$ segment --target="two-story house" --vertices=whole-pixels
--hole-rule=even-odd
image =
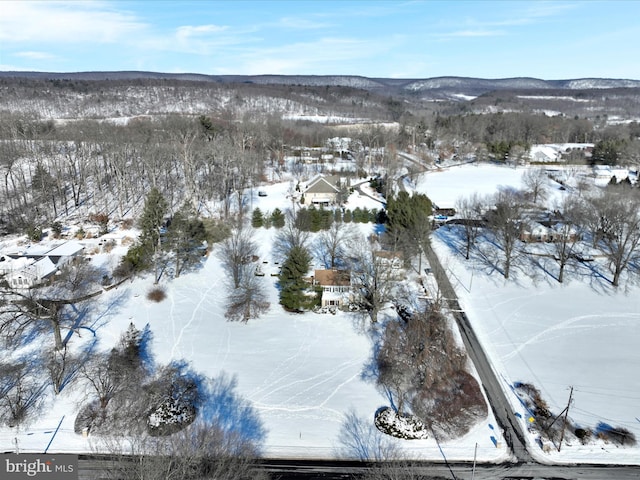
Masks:
[[[334,307],[338,308],[346,306],[352,301],[352,296],[351,275],[349,271],[345,270],[339,270],[332,269],[328,270],[315,270],[313,280],[313,285],[322,287],[322,292],[321,307]]]

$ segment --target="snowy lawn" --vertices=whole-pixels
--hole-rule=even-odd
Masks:
[[[136,279],[100,296],[94,311],[97,326],[96,338],[101,348],[109,349],[132,322],[141,330],[148,323],[154,335],[152,348],[158,364],[179,358],[188,361],[196,371],[212,377],[221,375],[236,376],[238,393],[248,399],[257,410],[267,431],[263,454],[271,457],[332,458],[342,449],[339,439],[344,421],[352,411],[369,426],[373,426],[374,414],[380,407],[389,405],[389,401],[364,374],[371,357],[372,341],[362,327],[361,319],[356,313],[318,314],[288,314],[278,304],[277,278],[270,275],[279,271],[270,253],[276,229],[257,229],[256,234],[262,253],[261,264],[271,303],[271,309],[266,315],[247,324],[227,322],[224,316],[225,276],[214,253],[208,257],[202,269],[162,283],[167,298],[159,304],[147,299],[147,294],[153,287],[151,278]],[[87,398],[79,389],[67,389],[57,398],[49,397],[46,409],[38,419],[18,432],[8,428],[0,429],[0,450],[13,452],[16,440],[21,451],[44,451],[61,419],[60,429],[49,448],[49,452],[90,452],[96,443],[92,434],[87,439],[72,432],[75,414]],[[465,437],[441,444],[447,458],[472,460],[477,443],[478,460],[501,461],[509,457],[491,412],[485,422],[478,423]],[[441,451],[433,438],[422,440],[398,440],[388,437],[388,441],[414,458],[442,459]],[[277,206],[286,209],[288,183],[265,187],[267,197],[253,197],[254,206],[268,212]],[[365,206],[364,198],[354,198],[353,205]],[[378,208],[378,202],[370,200],[369,208]],[[72,338],[72,342],[88,341],[83,332],[83,339]],[[374,429],[370,435],[383,435]],[[373,226],[358,225],[364,230]],[[105,258],[95,258],[104,263]]]
[[[252,401],[268,431],[263,451],[270,457],[334,457],[343,421],[351,411],[372,424],[375,410],[390,403],[363,375],[371,354],[371,341],[353,313],[288,315],[277,304],[276,278],[269,275],[278,271],[270,254],[275,230],[260,229],[258,242],[263,250],[264,270],[272,305],[268,315],[247,324],[229,323],[224,318],[225,277],[213,254],[202,269],[165,284],[167,298],[161,303],[150,302],[145,296],[152,287],[151,279],[138,279],[100,296],[91,320],[98,327],[95,338],[103,349],[109,349],[132,320],[139,329],[149,323],[154,333],[153,350],[159,363],[184,358],[198,371],[213,377],[223,372],[237,377],[239,393]],[[566,404],[570,384],[575,387],[570,419],[579,426],[592,427],[599,421],[628,428],[640,439],[639,383],[640,299],[638,286],[614,292],[602,280],[586,271],[570,277],[563,286],[541,271],[515,269],[514,278],[506,283],[500,275],[483,273],[479,265],[463,263],[443,228],[435,235],[434,246],[450,271],[465,310],[509,392],[515,380],[536,384],[556,415]],[[16,429],[0,428],[0,451],[15,451],[44,452],[59,423],[60,429],[50,445],[49,452],[90,452],[95,440],[72,433],[75,414],[86,399],[83,392],[68,387],[56,398],[49,394],[43,413],[30,425]],[[437,204],[455,203],[457,196],[480,189],[480,193],[492,193],[498,184],[519,187],[522,169],[470,165],[436,173],[419,184]],[[441,445],[448,459],[471,459],[477,442],[479,459],[497,461],[508,458],[492,414],[486,421],[476,425],[466,437]],[[638,463],[640,448],[619,448],[601,443],[581,448],[576,440],[569,437],[570,446],[550,455],[534,449],[541,460]],[[395,442],[412,457],[442,459],[435,441],[431,439]],[[253,196],[254,205],[266,211],[289,204],[285,197],[289,183],[266,187],[267,197]],[[525,423],[527,415],[514,394],[510,394],[516,418]],[[72,345],[81,345],[94,340],[89,332],[82,331],[82,338],[72,337]],[[96,263],[107,261],[103,256]]]
[[[528,416],[511,390],[515,382],[531,383],[539,389],[555,415],[566,407],[570,386],[574,386],[573,401],[568,417],[577,427],[594,428],[600,422],[630,430],[640,443],[640,350],[640,288],[636,283],[623,285],[616,291],[606,279],[612,277],[603,262],[597,260],[588,264],[575,263],[566,268],[571,271],[564,284],[559,284],[553,276],[558,264],[551,258],[544,258],[532,263],[523,256],[508,282],[494,269],[479,257],[466,263],[459,251],[459,236],[454,227],[445,227],[435,231],[433,243],[444,267],[448,269],[462,305],[510,396],[516,418],[525,424]],[[485,165],[459,167],[424,176],[417,183],[417,190],[428,194],[437,205],[454,205],[457,197],[477,191],[482,194],[492,193],[499,185],[519,187],[524,170]],[[540,461],[582,461],[608,463],[640,463],[640,446],[625,448],[599,442],[584,446],[575,438],[569,437],[559,453],[554,450],[546,454],[535,444],[536,433],[530,437],[533,452]],[[548,188],[552,194],[562,194],[552,182]]]

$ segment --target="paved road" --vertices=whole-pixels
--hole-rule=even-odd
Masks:
[[[433,480],[451,479],[464,480],[514,480],[520,479],[555,480],[637,480],[640,476],[640,466],[601,466],[595,465],[561,466],[534,464],[478,464],[474,470],[472,463],[454,463],[447,466],[440,463],[423,462],[395,468],[389,465],[375,465],[352,461],[267,459],[256,465],[256,469],[266,471],[271,479],[286,480],[309,480],[313,479],[334,480],[355,479],[364,478],[376,470],[384,468],[388,474],[383,478]],[[78,480],[112,479],[104,469],[110,465],[108,460],[80,456]]]
[[[447,275],[434,251],[429,245],[424,253],[430,266],[441,293],[448,302],[448,306],[452,312],[460,331],[466,349],[477,370],[483,387],[497,422],[504,433],[505,440],[518,462],[534,462],[527,449],[524,431],[515,416],[496,375],[470,324],[466,315],[461,309],[456,294]],[[397,182],[400,191],[406,190],[401,177]]]
[[[476,368],[497,422],[504,432],[505,440],[511,449],[518,462],[532,462],[533,459],[527,450],[524,430],[513,413],[512,408],[488,359],[469,323],[467,316],[461,309],[455,292],[437,256],[429,245],[425,252],[440,291],[447,300],[450,309],[457,323],[467,351]]]

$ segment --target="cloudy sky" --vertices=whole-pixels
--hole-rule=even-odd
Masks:
[[[479,1],[381,0],[289,0],[285,1],[213,0],[139,0],[11,1],[0,1],[0,70],[27,70],[56,72],[134,70],[220,74],[343,74],[373,77],[420,78],[451,75],[490,78],[528,76],[546,79],[597,77],[640,79],[640,0]]]

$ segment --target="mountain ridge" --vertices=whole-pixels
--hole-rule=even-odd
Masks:
[[[222,83],[249,83],[267,85],[339,86],[371,90],[394,90],[415,93],[433,90],[447,90],[454,89],[462,93],[479,94],[495,90],[532,89],[565,89],[569,90],[586,89],[640,88],[640,80],[599,77],[590,77],[570,79],[546,80],[533,77],[486,78],[453,76],[444,76],[424,78],[408,78],[404,79],[350,75],[280,75],[276,74],[254,75],[214,75],[195,73],[174,73],[143,71],[102,71],[66,72],[5,71],[0,71],[0,77],[26,78],[50,80],[117,80],[162,79]]]

